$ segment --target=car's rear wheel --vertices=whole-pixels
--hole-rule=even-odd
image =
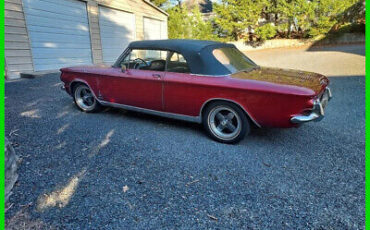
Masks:
[[[73,96],[75,103],[79,109],[85,112],[96,112],[100,110],[101,109],[101,105],[99,103],[95,98],[91,90],[87,85],[83,84],[79,84],[74,87],[73,94]]]
[[[212,102],[209,106],[207,106],[203,114],[203,124],[207,132],[211,137],[217,141],[224,143],[236,143],[243,139],[246,134],[250,132],[250,124],[248,119],[246,115],[239,106],[229,102],[222,101]]]

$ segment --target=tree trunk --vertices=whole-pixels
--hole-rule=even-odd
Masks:
[[[236,42],[238,39],[238,34],[236,30],[233,30],[232,35],[232,36]]]
[[[290,38],[291,37],[291,33],[292,31],[291,30],[292,22],[289,18],[288,25],[288,33],[287,37]]]

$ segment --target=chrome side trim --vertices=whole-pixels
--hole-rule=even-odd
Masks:
[[[105,106],[109,106],[117,108],[129,110],[139,112],[141,112],[153,115],[169,118],[182,120],[197,123],[201,123],[202,121],[200,117],[198,116],[191,116],[178,114],[165,112],[158,111],[154,110],[146,109],[138,107],[127,105],[115,103],[99,100],[98,100],[100,104],[104,105]]]
[[[222,100],[231,102],[240,106],[243,110],[257,127],[261,128],[261,127],[240,104],[234,101],[229,99],[219,98],[212,98],[203,103],[203,104],[200,111],[199,116],[191,116],[172,113],[153,110],[138,107],[127,105],[109,102],[103,100],[99,100],[96,96],[93,90],[91,90],[92,93],[96,100],[101,104],[105,106],[109,106],[138,112],[141,112],[153,115],[170,118],[175,119],[177,119],[201,124],[202,122],[202,112],[204,108],[205,105],[209,102],[215,100]],[[71,89],[71,85],[75,82],[79,82],[85,84],[91,89],[90,85],[85,81],[81,79],[76,79],[69,83],[70,90]]]
[[[96,100],[101,104],[105,106],[109,106],[133,111],[146,113],[149,114],[163,117],[182,120],[190,122],[199,123],[199,124],[202,122],[201,117],[197,116],[191,116],[172,113],[164,112],[153,110],[138,107],[127,105],[109,102],[102,100],[98,99],[95,94],[93,90],[91,90],[92,93]],[[69,86],[70,88],[73,83],[77,82],[85,84],[91,89],[90,85],[85,81],[81,79],[76,79],[71,82],[70,82]]]
[[[248,116],[257,127],[261,128],[261,124],[260,126],[246,110],[245,108],[238,103],[232,100],[223,98],[213,98],[209,99],[205,102],[203,104],[200,111],[199,117],[202,119],[202,113],[204,108],[207,103],[212,101],[219,100],[227,101],[235,104],[239,106]]]
[[[199,74],[195,74],[191,73],[189,74],[193,76],[208,77],[229,77],[230,75],[231,74],[221,75],[213,75]]]

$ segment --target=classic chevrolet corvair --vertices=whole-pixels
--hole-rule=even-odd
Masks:
[[[260,67],[237,49],[234,45],[210,41],[188,40],[150,40],[132,42],[117,60],[113,66],[80,66],[61,69],[61,79],[64,84],[63,89],[72,96],[78,108],[85,112],[96,112],[103,106],[109,106],[144,112],[167,117],[202,123],[210,136],[218,141],[226,143],[236,143],[249,133],[252,125],[259,127],[295,127],[304,122],[321,120],[324,115],[324,109],[332,96],[328,86],[329,80],[323,75],[301,71]]]

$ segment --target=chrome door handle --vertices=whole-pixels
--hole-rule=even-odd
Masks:
[[[152,74],[153,78],[157,78],[160,79],[161,77],[161,75],[159,74]]]

